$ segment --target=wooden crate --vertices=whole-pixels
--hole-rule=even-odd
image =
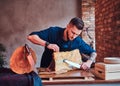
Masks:
[[[120,64],[110,64],[100,63],[96,63],[95,66],[95,75],[100,78],[106,80],[116,79],[120,79]]]

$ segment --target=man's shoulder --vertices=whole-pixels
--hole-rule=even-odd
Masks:
[[[49,27],[49,29],[54,30],[60,30],[64,28],[57,26],[53,26],[55,27]]]
[[[86,42],[79,36],[75,38],[74,42],[78,42],[76,43],[80,44],[78,43],[83,44]]]
[[[76,37],[75,41],[76,40],[79,41],[83,41],[81,37],[80,36]]]
[[[64,28],[56,26],[52,27],[49,27],[49,30],[53,32],[58,32],[64,30]]]

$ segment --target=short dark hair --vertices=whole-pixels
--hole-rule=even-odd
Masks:
[[[82,19],[77,17],[73,18],[72,18],[69,23],[70,24],[74,25],[80,30],[82,30],[84,26],[84,23]]]

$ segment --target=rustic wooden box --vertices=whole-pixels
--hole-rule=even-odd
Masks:
[[[95,75],[100,78],[106,80],[116,79],[120,79],[120,64],[110,64],[100,63],[96,63],[95,66]]]

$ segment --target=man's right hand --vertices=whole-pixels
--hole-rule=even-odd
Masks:
[[[47,48],[52,50],[56,52],[59,52],[59,46],[56,44],[49,44],[47,47]]]

